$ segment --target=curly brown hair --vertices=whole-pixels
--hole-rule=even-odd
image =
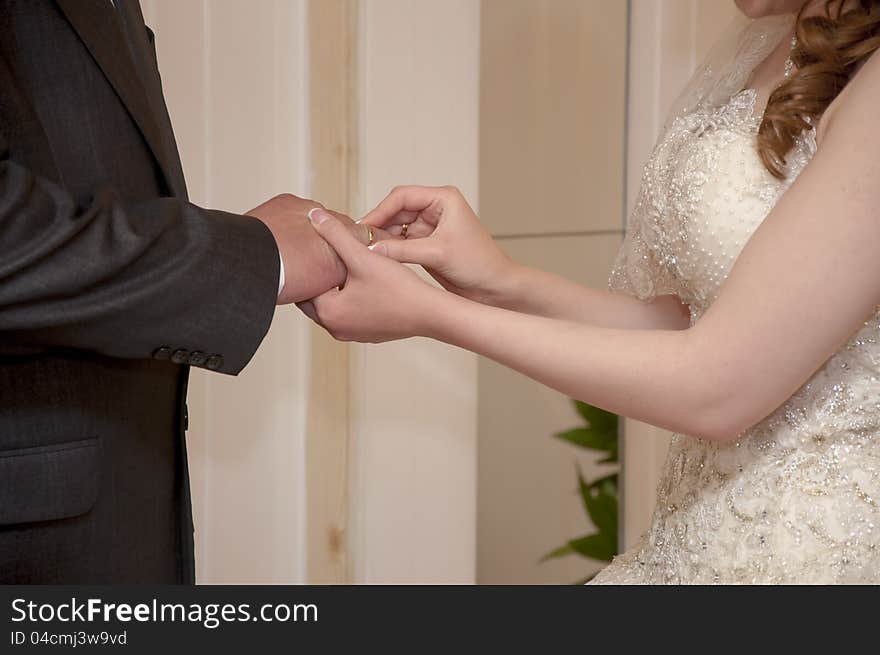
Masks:
[[[763,163],[769,172],[779,179],[785,179],[786,157],[799,134],[817,121],[830,104],[840,93],[861,65],[880,45],[880,0],[860,0],[853,6],[843,0],[826,0],[824,13],[804,17],[802,8],[796,23],[796,44],[791,54],[791,60],[796,68],[792,75],[771,94],[758,133],[758,150]]]

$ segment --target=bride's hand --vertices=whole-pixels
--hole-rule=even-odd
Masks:
[[[404,186],[395,188],[380,204],[362,219],[361,223],[384,229],[406,239],[382,241],[373,246],[374,251],[401,262],[421,265],[446,289],[464,297],[488,304],[498,304],[518,267],[497,245],[458,189],[451,187]]]
[[[325,328],[335,338],[343,341],[380,342],[416,336],[430,336],[431,327],[443,302],[438,296],[453,297],[428,283],[407,267],[370,250],[353,236],[340,219],[325,210],[316,209],[308,214],[317,232],[336,252],[346,266],[348,276],[341,289],[333,289],[299,306],[310,318]]]

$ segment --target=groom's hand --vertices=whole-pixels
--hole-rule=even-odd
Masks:
[[[314,207],[322,207],[321,203],[287,194],[281,194],[245,213],[262,221],[271,231],[276,241],[284,267],[284,285],[278,297],[278,304],[294,303],[310,299],[344,283],[347,273],[345,266],[330,245],[317,234],[308,218],[308,212]],[[343,215],[335,213],[360,242],[367,244],[369,239],[369,228],[356,224]],[[378,230],[374,229],[374,238],[379,238]]]

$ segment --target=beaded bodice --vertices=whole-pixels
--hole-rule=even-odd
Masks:
[[[880,582],[880,316],[869,316],[860,330],[778,410],[730,443],[721,444],[686,435],[673,435],[650,528],[634,548],[620,556],[594,580],[599,583],[719,583]],[[711,306],[742,247],[816,151],[815,131],[804,134],[788,157],[788,178],[782,183],[763,167],[756,150],[756,133],[760,118],[753,89],[733,94],[722,106],[701,106],[671,121],[645,169],[641,193],[610,280],[610,287],[646,299],[663,294],[676,294],[690,307],[692,324]]]

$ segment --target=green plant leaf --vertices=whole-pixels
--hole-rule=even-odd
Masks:
[[[553,435],[558,438],[585,449],[597,450],[603,452],[616,454],[617,448],[617,433],[600,433],[589,428],[576,428]]]
[[[615,433],[613,438],[610,442],[610,446],[608,450],[608,456],[598,461],[597,463],[617,463],[619,460],[619,441],[617,433]]]
[[[613,473],[587,483],[580,468],[576,466],[579,493],[585,510],[598,532],[571,540],[566,544],[544,555],[541,562],[574,554],[587,558],[606,562],[610,561],[618,551],[617,533],[618,521],[618,473]],[[553,436],[579,447],[605,453],[598,463],[615,463],[619,461],[618,416],[612,413],[576,400],[574,406],[587,425],[558,433]],[[592,575],[579,583],[588,582]]]
[[[569,543],[564,545],[549,552],[543,556],[539,561],[541,563],[553,559],[555,559],[574,554],[574,550]]]
[[[575,465],[578,482],[578,488],[585,511],[589,514],[589,507],[590,497],[593,490],[593,485],[586,482],[583,476],[580,466],[576,463]]]
[[[617,434],[618,426],[618,415],[582,402],[574,399],[575,408],[578,413],[587,423],[589,427],[598,432],[603,433],[612,433]]]
[[[602,488],[591,488],[584,484],[582,477],[580,481],[581,493],[585,507],[591,520],[601,534],[616,535],[618,520],[618,501],[616,495],[605,493]]]
[[[600,488],[604,493],[617,496],[618,488],[618,473],[614,473],[600,478],[586,484],[591,488]]]
[[[596,533],[572,540],[568,544],[572,550],[585,557],[602,561],[610,561],[617,552],[617,542],[616,537],[603,533]]]
[[[579,467],[575,467],[578,479],[578,485],[583,504],[592,522],[600,532],[616,536],[618,521],[617,475],[613,474],[597,480],[592,483],[587,483]]]

